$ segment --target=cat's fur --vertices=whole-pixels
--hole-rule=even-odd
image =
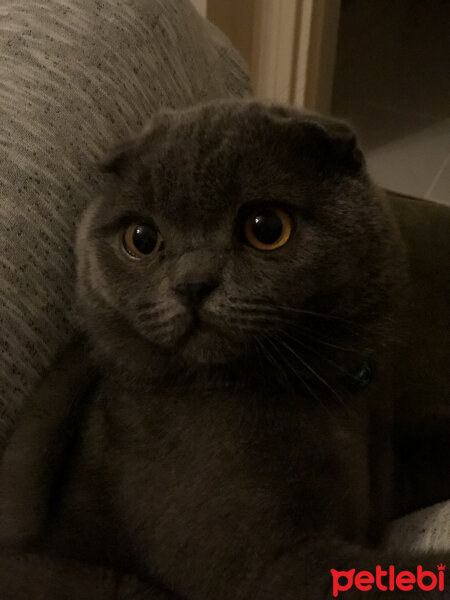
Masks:
[[[372,568],[379,563],[414,568],[418,558],[391,557],[372,548],[394,508],[393,461],[391,454],[390,357],[395,347],[406,279],[401,242],[379,190],[371,183],[351,129],[341,123],[291,109],[235,100],[155,115],[143,134],[116,152],[104,165],[113,175],[110,187],[87,209],[78,234],[77,326],[82,334],[41,384],[6,453],[0,474],[2,523],[0,537],[7,549],[0,558],[0,595],[8,600],[118,598],[213,600],[313,600],[330,597],[330,569]],[[284,248],[264,253],[247,245],[242,232],[248,208],[262,204],[284,206],[295,222],[294,234]],[[164,239],[164,249],[151,260],[134,261],[120,248],[124,222],[154,220]],[[180,283],[214,281],[216,287],[204,301],[195,320],[173,290]],[[373,380],[366,389],[355,390],[348,375],[367,361],[372,365]]]

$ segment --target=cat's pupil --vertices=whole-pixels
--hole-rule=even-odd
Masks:
[[[158,239],[158,235],[156,229],[149,225],[143,224],[136,227],[133,234],[133,243],[136,249],[141,253],[145,255],[149,254],[155,249]]]
[[[257,240],[266,245],[271,245],[276,243],[282,235],[283,231],[283,224],[278,214],[271,210],[263,210],[254,216],[251,228],[253,234]]]

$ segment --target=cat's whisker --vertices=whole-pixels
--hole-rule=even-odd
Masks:
[[[241,314],[252,314],[257,313],[263,316],[269,317],[276,314],[276,310],[272,307],[256,306],[243,306],[235,305],[231,307],[237,310]]]
[[[264,340],[269,343],[273,350],[275,350],[276,354],[281,360],[277,360],[277,359],[268,349],[266,345],[265,350],[268,354],[274,360],[277,367],[277,371],[282,375],[286,382],[289,381],[289,377],[284,365],[287,365],[292,372],[298,377],[298,373],[293,370],[292,365],[288,361],[284,360],[284,358],[281,354],[279,350],[270,337],[264,335]]]
[[[315,355],[331,364],[334,368],[345,376],[348,376],[348,370],[339,365],[334,361],[303,342],[302,341],[292,337],[288,332],[282,330],[279,332],[285,335],[294,342],[299,344],[309,351],[313,352]],[[341,403],[348,412],[354,416],[356,413],[344,401],[337,393],[334,389],[335,394]]]
[[[278,305],[277,308],[282,311],[286,311],[309,316],[326,320],[330,320],[351,325],[352,326],[360,327],[362,325],[355,321],[339,316],[334,315],[330,313],[322,313],[315,311],[304,309],[299,309],[283,305]]]
[[[304,377],[299,369],[292,365],[291,361],[287,360],[286,356],[282,354],[280,350],[276,345],[276,343],[267,336],[265,336],[265,340],[269,342],[280,358],[281,363],[279,366],[281,371],[287,382],[290,380],[285,369],[280,366],[283,365],[287,365],[290,371],[300,383],[304,389],[314,400],[329,416],[332,420],[336,420],[335,416],[327,405],[323,402]],[[262,346],[265,356],[270,356],[275,363],[276,368],[278,363],[266,346]],[[312,425],[306,411],[303,414],[303,419],[307,421],[310,427]]]
[[[348,345],[344,346],[334,343],[328,341],[321,338],[318,332],[306,327],[297,324],[293,322],[287,322],[295,329],[297,329],[301,332],[302,336],[306,337],[314,342],[327,347],[346,352],[360,353],[360,350]]]
[[[263,300],[258,301],[256,300],[248,301],[232,298],[235,307],[242,311],[250,312],[255,309],[259,311],[262,309],[268,312],[272,313],[286,312],[309,316],[320,319],[335,321],[343,324],[347,324],[356,327],[360,327],[361,324],[353,320],[330,313],[324,313],[302,308],[296,308],[291,306],[269,303]]]
[[[361,355],[362,352],[370,353],[373,349],[364,342],[364,346],[358,349],[353,346],[348,345],[344,346],[331,342],[327,339],[325,340],[318,335],[317,331],[310,328],[302,326],[298,328],[302,335],[303,336],[323,346],[324,346],[345,352],[354,353]],[[291,324],[293,328],[295,328],[295,324]]]
[[[299,370],[294,367],[290,361],[288,361],[284,355],[283,356],[275,343],[268,336],[264,336],[264,340],[270,344],[280,358],[280,362],[279,363],[266,346],[264,345],[257,339],[261,349],[264,353],[264,357],[269,359],[272,365],[274,365],[276,371],[281,373],[286,382],[289,383],[289,378],[288,374],[283,366],[286,364],[291,372],[300,383],[304,389],[316,402],[319,405],[332,417],[334,417],[328,407],[324,404],[304,378]],[[309,426],[311,426],[311,424],[306,411],[304,411],[302,416],[304,420],[308,422]]]
[[[318,332],[294,320],[285,318],[278,315],[273,315],[269,318],[265,315],[254,314],[251,319],[237,315],[238,316],[233,315],[233,321],[238,325],[241,330],[246,331],[254,329],[254,326],[248,323],[256,322],[259,327],[262,325],[266,324],[270,326],[273,322],[282,323],[283,325],[287,325],[300,332],[306,337],[321,345],[346,352],[360,353],[360,351],[351,346],[345,346],[336,344],[323,339]],[[247,326],[239,324],[243,321]],[[278,331],[278,329],[274,329],[274,331]]]
[[[303,347],[308,351],[313,352],[315,355],[331,364],[337,370],[342,373],[347,375],[348,374],[347,370],[330,358],[326,356],[322,353],[318,351],[310,344],[308,344],[301,340],[292,336],[290,333],[284,330],[280,330],[279,333],[285,336],[293,342],[299,344]]]
[[[295,319],[292,317],[311,316],[323,319],[325,322],[329,321],[331,326],[340,327],[344,329],[351,329],[349,333],[354,336],[355,332],[363,331],[364,327],[360,324],[331,315],[327,315],[301,309],[295,309],[291,307],[272,305],[265,303],[236,302],[226,307],[227,317],[231,312],[238,313],[239,316],[233,316],[237,320],[249,320],[245,317],[240,317],[244,313],[251,314],[251,320],[257,320],[261,325],[265,320],[269,324],[274,321],[283,322],[298,329],[302,329],[306,332],[313,331],[315,339],[320,339],[317,330],[312,329],[308,322],[299,322],[298,318]],[[349,351],[360,352],[350,346],[345,347],[334,344],[322,338],[321,343],[345,351]],[[349,334],[342,333],[340,337],[344,337]]]
[[[339,395],[325,379],[319,375],[315,369],[302,357],[296,352],[292,348],[288,343],[280,339],[278,339],[282,346],[301,362],[306,369],[313,375],[334,395],[342,402],[343,402],[342,398]]]
[[[281,364],[277,362],[276,358],[272,354],[269,350],[257,336],[254,336],[254,339],[257,345],[258,350],[262,351],[262,356],[258,351],[258,355],[260,362],[261,368],[264,372],[264,365],[263,358],[267,358],[274,368],[277,373],[280,373],[283,378],[287,381],[287,376]]]
[[[280,356],[282,361],[288,364],[291,370],[306,390],[323,410],[329,415],[331,419],[335,420],[336,418],[330,409],[321,399],[314,391],[312,387],[308,383],[306,379],[299,370],[294,368],[291,362],[287,360],[285,355],[282,354],[275,344],[274,347],[277,351]],[[282,340],[276,340],[279,342]],[[298,355],[295,357],[298,359]]]
[[[165,333],[174,323],[181,315],[181,313],[176,313],[163,320],[159,320],[156,324],[151,321],[137,321],[140,326],[146,325],[151,325],[151,330],[152,334],[159,337]]]
[[[154,302],[146,301],[148,302],[141,303],[136,306],[136,310],[139,311],[141,311],[149,309],[153,309],[157,306],[161,304],[161,302]]]
[[[303,323],[293,319],[287,318],[284,316],[274,315],[272,320],[288,325],[294,329],[299,331],[306,336],[320,344],[328,347],[347,352],[360,352],[360,350],[348,345],[344,346],[325,340],[319,331],[315,330]]]
[[[288,316],[274,313],[273,311],[260,313],[260,306],[252,308],[252,314],[247,316],[242,315],[241,307],[237,306],[232,306],[232,311],[228,306],[228,310],[220,313],[217,311],[210,311],[215,320],[226,317],[228,326],[233,326],[241,332],[246,333],[260,332],[262,326],[267,326],[269,329],[268,333],[276,334],[279,331],[285,331],[285,328],[280,329],[279,325],[287,326],[294,331],[299,332],[299,338],[311,340],[311,344],[318,345],[323,347],[348,353],[360,354],[361,350],[354,347],[348,344],[340,344],[324,339],[322,332],[313,329],[308,325]],[[292,340],[296,339],[292,336]]]
[[[137,314],[136,319],[141,322],[152,322],[157,319],[161,318],[167,311],[163,309],[164,310],[152,311],[147,311]]]

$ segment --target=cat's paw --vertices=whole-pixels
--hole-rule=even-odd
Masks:
[[[119,581],[117,586],[116,595],[114,600],[184,600],[182,597],[153,581],[142,581],[132,577],[124,576]]]

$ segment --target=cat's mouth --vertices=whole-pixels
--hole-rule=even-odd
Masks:
[[[222,324],[218,323],[207,317],[198,313],[192,315],[189,324],[184,332],[177,341],[176,344],[184,359],[193,362],[203,364],[223,364],[237,358],[243,348],[232,336],[228,334]]]
[[[152,323],[147,323],[144,318],[138,321],[138,332],[156,345],[177,355],[186,363],[193,365],[222,365],[235,360],[248,351],[252,337],[242,325],[242,321],[237,321],[223,310],[215,311],[205,307],[201,307],[196,310],[178,307],[167,319],[156,326]]]
[[[198,338],[204,338],[207,336],[213,336],[224,335],[224,330],[217,324],[212,321],[201,316],[197,312],[191,316],[191,319],[184,332],[178,342],[181,346],[187,344],[191,340]]]
[[[178,342],[182,344],[188,340],[193,337],[210,332],[211,333],[217,333],[217,329],[211,324],[201,319],[199,314],[193,315],[190,323],[187,327],[186,330]]]

